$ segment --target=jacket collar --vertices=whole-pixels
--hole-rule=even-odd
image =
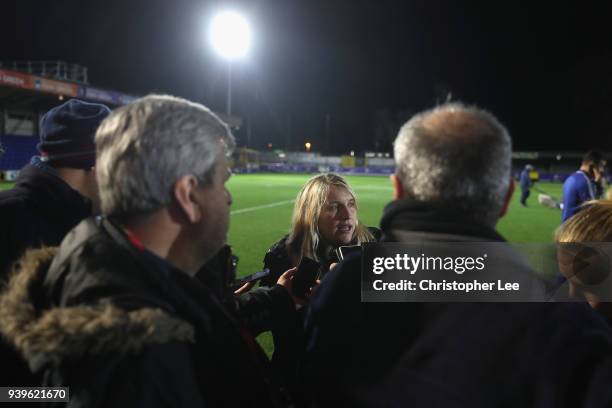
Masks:
[[[85,213],[81,218],[91,213],[92,205],[91,201],[69,186],[64,180],[60,178],[55,169],[41,162],[34,161],[22,169],[15,183],[15,187],[30,191],[34,191],[41,201],[41,206],[48,205],[56,206],[64,208],[67,213]]]
[[[136,353],[146,345],[166,343],[173,340],[194,342],[194,329],[190,324],[155,307],[147,307],[134,310],[126,310],[105,300],[95,303],[67,306],[54,305],[42,299],[40,295],[44,292],[44,279],[57,252],[58,248],[43,248],[29,251],[21,261],[21,269],[11,279],[6,289],[0,296],[0,331],[4,337],[14,345],[29,363],[32,370],[37,371],[49,361],[56,361],[65,358],[78,358],[88,355],[98,355],[109,352],[121,354]]]
[[[389,203],[385,208],[381,222],[381,228],[384,232],[383,240],[393,240],[393,231],[407,231],[467,236],[489,241],[505,241],[505,239],[492,228],[486,225],[476,216],[468,213],[458,208],[451,208],[431,203],[417,201],[410,199],[401,199]]]

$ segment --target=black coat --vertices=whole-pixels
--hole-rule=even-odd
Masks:
[[[605,407],[612,403],[612,355],[612,335],[606,323],[585,304],[571,303],[361,303],[360,259],[354,258],[341,264],[327,275],[311,301],[306,320],[308,342],[301,380],[310,386],[316,406],[414,407]],[[433,240],[436,235],[443,241],[464,240],[503,242],[498,234],[478,221],[456,211],[406,201],[389,204],[381,223],[385,241]]]
[[[43,246],[57,246],[68,232],[82,220],[91,215],[91,202],[72,188],[43,164],[25,166],[12,189],[0,192],[0,284],[7,280],[11,264],[18,260],[28,248],[37,248]],[[0,340],[0,360],[4,369],[0,374],[0,385],[32,385],[39,381],[30,372],[16,352],[2,340]]]
[[[271,364],[276,376],[282,380],[296,398],[299,404],[301,400],[302,389],[297,381],[297,365],[303,353],[305,341],[303,328],[304,316],[304,309],[296,310],[294,306],[293,312],[278,324],[271,330],[273,339],[274,349]],[[270,268],[270,274],[261,281],[260,285],[264,287],[273,287],[282,273],[293,267],[286,246],[287,235],[271,247],[266,253],[264,260],[264,268]]]
[[[55,255],[47,248],[33,253],[23,263],[21,271],[11,282],[8,292],[0,298],[0,329],[18,346],[33,370],[44,373],[44,386],[70,386],[70,406],[79,407],[124,406],[163,407],[232,406],[248,407],[284,405],[284,400],[268,376],[266,357],[245,327],[230,313],[207,287],[149,252],[138,249],[130,243],[120,229],[104,219],[87,219],[70,232]]]
[[[26,249],[44,246],[58,246],[65,235],[81,221],[91,215],[92,207],[90,201],[72,188],[43,164],[26,166],[21,172],[12,189],[0,192],[0,281],[5,279],[10,265],[24,254]]]
[[[274,345],[274,352],[272,358],[272,366],[277,376],[281,377],[294,395],[300,400],[305,391],[297,379],[297,370],[305,348],[304,323],[305,309],[300,309],[287,316],[284,320],[277,319],[278,324],[272,329],[272,333]],[[282,273],[293,267],[287,247],[288,234],[270,247],[264,258],[264,268],[270,268],[270,274],[261,281],[261,285],[273,287]],[[333,248],[329,248],[321,254],[320,276],[325,276],[331,264],[339,261]],[[381,233],[377,228],[368,227],[376,241],[380,239]]]
[[[274,285],[283,273],[294,266],[289,254],[287,246],[287,240],[290,235],[286,235],[271,246],[266,253],[263,260],[264,268],[270,269],[270,274],[261,281],[261,285],[270,287]],[[339,261],[335,253],[335,248],[328,248],[320,254],[322,260],[321,271],[321,277],[328,271],[330,265]],[[368,227],[368,229],[374,238],[374,241],[379,241],[381,237],[381,232],[378,228]]]
[[[232,286],[236,279],[236,266],[232,258],[231,247],[226,244],[210,261],[206,263],[196,275],[196,279],[203,283],[206,287],[213,291],[218,298],[222,300],[226,307],[240,317],[251,333],[256,336],[265,331],[273,330],[283,325],[286,319],[295,312],[295,304],[287,289],[280,285],[275,284],[270,287],[257,288],[237,296],[232,292],[236,289]]]

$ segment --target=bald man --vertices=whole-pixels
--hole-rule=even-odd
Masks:
[[[313,406],[402,407],[519,407],[607,406],[610,385],[601,379],[609,378],[612,337],[609,327],[586,306],[573,303],[449,303],[445,293],[431,295],[427,302],[405,302],[417,295],[409,290],[395,303],[366,303],[361,300],[369,291],[362,292],[362,274],[373,273],[361,269],[361,258],[344,261],[326,275],[311,301],[306,320],[308,346],[302,368],[302,380],[313,393]],[[396,171],[392,178],[395,200],[386,207],[381,222],[384,242],[418,243],[423,251],[441,254],[453,247],[455,259],[460,251],[482,253],[488,248],[496,248],[488,257],[504,260],[480,271],[464,272],[468,279],[482,281],[502,274],[508,282],[526,278],[536,294],[541,282],[495,229],[497,222],[506,212],[514,187],[511,177],[511,141],[508,131],[494,116],[485,111],[452,103],[418,114],[402,127],[394,144]],[[415,276],[419,279],[431,279],[435,272],[420,269]],[[446,279],[451,281],[459,277],[451,270]],[[387,270],[378,280],[393,272]],[[578,374],[581,381],[572,381]]]

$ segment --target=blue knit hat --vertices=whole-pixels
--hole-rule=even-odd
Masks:
[[[64,167],[88,169],[95,165],[95,133],[99,125],[110,113],[110,109],[106,105],[85,102],[77,99],[72,99],[52,109],[43,116],[40,123],[40,142],[37,147],[41,154],[42,160],[48,163]]]

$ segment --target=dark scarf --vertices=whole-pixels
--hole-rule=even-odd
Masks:
[[[393,231],[408,231],[472,236],[489,239],[493,241],[505,241],[505,239],[492,228],[486,225],[473,214],[469,214],[458,208],[451,208],[433,203],[420,202],[410,199],[394,200],[386,206],[380,223],[383,234],[382,241],[396,241],[393,237]]]
[[[39,156],[32,157],[31,163],[22,169],[15,183],[15,188],[33,192],[37,198],[41,200],[40,205],[46,207],[61,208],[65,211],[60,212],[58,215],[68,218],[73,218],[77,221],[73,223],[75,224],[90,215],[92,210],[92,204],[90,200],[75,190],[62,179],[54,168],[41,161]]]

